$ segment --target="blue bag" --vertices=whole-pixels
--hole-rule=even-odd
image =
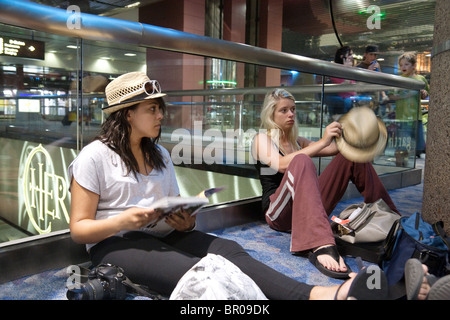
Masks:
[[[381,265],[384,271],[390,286],[394,285],[403,279],[405,263],[409,258],[417,258],[424,264],[428,266],[429,272],[439,277],[443,276],[446,272],[449,253],[449,239],[444,233],[442,220],[431,225],[423,220],[419,212],[417,212],[409,217],[404,217],[400,219],[398,227],[391,235],[390,243],[390,247],[386,256]]]

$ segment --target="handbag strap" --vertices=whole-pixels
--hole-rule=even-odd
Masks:
[[[382,261],[383,260],[390,260],[392,256],[393,251],[395,247],[396,239],[397,241],[398,232],[400,232],[401,228],[400,219],[397,219],[393,224],[387,236],[386,235],[386,240],[384,246],[384,253]]]
[[[421,216],[419,212],[416,213],[415,224],[415,228],[419,233],[419,239],[417,240],[422,241],[423,239],[423,234],[421,230],[419,229],[420,227]]]

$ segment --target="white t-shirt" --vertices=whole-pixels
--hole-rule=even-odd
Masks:
[[[133,173],[127,174],[127,169],[120,156],[99,140],[97,140],[84,147],[76,158],[70,165],[68,169],[69,177],[69,182],[73,178],[84,188],[99,195],[99,201],[96,216],[97,220],[110,218],[131,207],[149,207],[153,202],[166,196],[179,196],[179,190],[172,161],[169,152],[163,147],[158,145],[163,157],[166,167],[160,170],[153,169],[148,176],[138,173],[136,178]],[[174,230],[163,221],[160,221],[153,229],[142,229],[151,234],[160,237],[164,237]],[[96,244],[87,244],[88,250]]]

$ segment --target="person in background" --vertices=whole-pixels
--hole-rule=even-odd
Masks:
[[[350,67],[354,66],[354,64],[353,51],[351,47],[347,46],[343,46],[336,51],[334,59],[334,62],[340,64]]]
[[[365,49],[365,51],[363,55],[363,59],[357,66],[357,67],[366,69],[374,71],[380,71],[381,73],[381,68],[377,60],[379,52],[378,46],[374,45],[368,45]]]
[[[417,58],[415,52],[406,52],[399,57],[398,62],[402,77],[406,77],[418,80],[424,82],[425,86],[420,92],[407,90],[391,93],[389,98],[396,101],[395,112],[395,119],[398,120],[400,124],[407,125],[405,122],[417,121],[417,129],[416,156],[420,156],[421,153],[425,153],[426,148],[423,129],[421,104],[420,103],[420,99],[424,99],[428,97],[430,88],[428,82],[424,76],[417,74]]]
[[[328,107],[328,111],[332,118],[336,120],[343,114],[347,112],[351,109],[356,98],[356,92],[339,92],[337,93],[330,93],[324,98],[326,103]],[[354,65],[353,52],[350,46],[343,46],[336,51],[335,55],[334,62],[349,67],[353,67]],[[330,77],[331,84],[345,85],[343,84],[354,84],[357,82],[353,80],[344,79],[340,78]]]
[[[379,53],[379,49],[377,45],[368,45],[365,49],[363,56],[363,60],[357,65],[357,67],[378,72],[381,72],[381,67],[378,61],[377,61]],[[389,99],[387,95],[384,91],[378,93],[380,95],[376,94],[373,100],[370,104],[370,108],[371,108],[382,117],[385,113],[385,104]]]

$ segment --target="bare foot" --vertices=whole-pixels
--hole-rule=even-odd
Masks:
[[[429,274],[428,272],[428,268],[426,265],[422,264],[422,266],[424,270],[424,275],[420,290],[419,291],[418,296],[418,300],[425,300],[427,297],[431,287],[430,286],[425,276]]]
[[[333,271],[342,272],[346,272],[347,268],[344,261],[342,257],[339,257],[339,263],[331,256],[327,254],[322,254],[317,256],[317,259],[319,262],[321,264],[326,268]],[[325,245],[315,249],[314,252],[320,249],[325,247],[329,247],[331,245]]]

